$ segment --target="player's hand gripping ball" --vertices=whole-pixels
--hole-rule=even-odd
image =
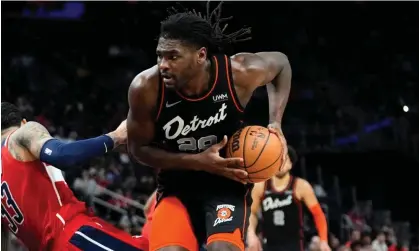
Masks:
[[[248,178],[247,182],[254,183],[261,182],[269,179],[275,175],[282,166],[283,162],[284,147],[283,142],[277,134],[264,127],[258,126],[248,126],[241,129],[234,134],[229,140],[227,150],[227,157],[236,157],[243,158],[244,162],[243,170],[245,170],[248,174]]]

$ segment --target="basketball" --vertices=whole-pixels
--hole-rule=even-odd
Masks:
[[[270,132],[269,129],[261,126],[248,126],[237,131],[229,140],[227,147],[227,157],[236,157],[243,158],[244,162],[244,166],[243,169],[248,172],[248,182],[253,183],[261,182],[269,179],[277,173],[282,164],[283,147],[281,141],[276,134]]]

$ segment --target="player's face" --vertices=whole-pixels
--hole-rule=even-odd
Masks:
[[[166,39],[160,36],[158,43],[156,51],[157,55],[157,62],[159,69],[161,75],[166,86],[174,86],[178,88],[182,87],[185,84],[197,73],[198,66],[202,61],[202,51],[198,50],[191,46],[185,44],[178,40],[170,39]]]
[[[276,177],[281,178],[285,176],[287,174],[288,174],[292,167],[292,164],[290,159],[289,157],[285,160],[286,162],[282,168],[277,172]]]

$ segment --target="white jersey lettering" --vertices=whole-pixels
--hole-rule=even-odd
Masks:
[[[224,102],[221,107],[215,115],[211,116],[207,119],[200,119],[196,114],[194,117],[189,123],[185,125],[185,121],[179,116],[177,116],[168,122],[166,124],[163,128],[165,131],[165,137],[170,140],[175,139],[180,135],[185,136],[192,132],[193,132],[201,128],[205,128],[215,124],[219,123],[224,120],[227,116],[226,110],[227,106]],[[171,129],[177,122],[177,128],[174,134],[170,134]]]
[[[277,197],[274,201],[271,197],[269,197],[263,200],[263,209],[265,212],[272,209],[276,209],[282,207],[292,204],[292,199],[293,199],[292,195],[289,195],[286,199],[282,200],[277,199]]]

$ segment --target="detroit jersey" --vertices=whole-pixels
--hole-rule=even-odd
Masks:
[[[281,250],[302,250],[303,238],[303,226],[302,205],[294,196],[295,191],[296,177],[291,176],[287,186],[284,190],[279,191],[273,186],[273,179],[266,181],[264,196],[262,200],[262,215],[263,219],[262,224],[262,231],[268,247],[282,247]]]
[[[198,153],[203,151],[222,140],[224,135],[231,136],[240,128],[242,119],[243,109],[235,92],[235,88],[232,82],[231,65],[230,58],[225,55],[217,55],[211,58],[212,66],[212,71],[209,88],[203,95],[193,97],[184,95],[175,89],[166,87],[162,81],[160,81],[160,94],[158,100],[158,113],[155,128],[155,142],[160,148],[172,152]],[[193,171],[169,170],[161,170],[158,176],[159,192],[163,188],[166,190],[186,191],[193,190],[201,192],[208,189],[209,184],[212,191],[218,187],[225,190],[227,184],[244,187],[240,183],[207,173]],[[213,186],[218,183],[220,186]]]
[[[14,234],[31,250],[47,250],[56,234],[62,231],[64,222],[65,222],[75,215],[86,210],[84,203],[78,201],[74,196],[72,192],[65,182],[62,174],[60,170],[52,166],[46,165],[38,160],[27,162],[22,162],[13,158],[8,149],[7,138],[2,146],[1,157],[2,164],[1,183],[1,204],[2,226],[7,228]]]

